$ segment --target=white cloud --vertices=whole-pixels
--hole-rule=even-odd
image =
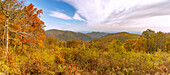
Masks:
[[[82,19],[76,12],[75,15],[72,17],[71,17],[63,13],[57,11],[60,11],[59,10],[55,11],[51,11],[51,14],[48,15],[56,18],[58,18],[68,20],[73,20],[74,19],[75,20],[84,21],[86,20]]]
[[[82,21],[86,21],[80,17],[76,12],[75,15],[74,14],[73,19]]]
[[[168,20],[169,20],[170,16],[170,1],[168,0],[62,0],[65,2],[71,5],[77,9],[77,13],[87,19],[87,25],[97,30],[120,30],[137,31],[141,31],[147,28],[149,28],[163,31],[170,32],[170,29],[166,29],[169,28],[170,28],[170,24]]]
[[[53,11],[50,12],[52,13],[48,15],[50,16],[63,19],[69,20],[73,19],[65,14],[59,12]]]

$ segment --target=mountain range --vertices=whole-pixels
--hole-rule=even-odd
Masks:
[[[125,32],[112,33],[98,32],[83,33],[77,32],[68,31],[53,29],[49,30],[48,29],[45,33],[46,37],[55,37],[59,39],[60,40],[65,41],[76,40],[91,41],[95,41],[93,42],[97,41],[108,42],[114,40],[112,39],[117,39],[121,41],[122,42],[124,42],[128,39],[136,39],[141,35],[135,34],[133,34]]]
[[[92,40],[94,42],[101,42],[105,43],[110,42],[114,39],[118,40],[123,43],[127,42],[126,41],[126,40],[131,39],[137,39],[141,36],[138,34],[133,34],[126,32],[119,32],[117,33],[110,33],[106,35],[96,39]]]
[[[103,36],[107,34],[107,33],[102,32],[98,32],[84,33],[76,32],[68,31],[53,29],[49,30],[48,29],[45,33],[46,37],[55,37],[59,39],[60,40],[65,41],[74,40],[78,40],[89,41]]]

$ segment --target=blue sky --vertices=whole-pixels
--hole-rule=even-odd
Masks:
[[[106,32],[115,31],[122,31],[137,32],[141,32],[149,28],[150,29],[157,31],[170,32],[170,20],[169,22],[170,16],[170,0],[28,0],[26,1],[27,5],[31,3],[37,8],[39,9],[43,9],[43,14],[41,14],[41,19],[44,21],[46,26],[45,30],[54,29],[66,30],[77,31],[102,31]]]
[[[67,3],[63,2],[64,1],[50,0],[40,0],[42,1],[36,0],[27,0],[26,3],[26,5],[29,5],[31,2],[34,6],[35,4],[35,7],[39,9],[43,9],[43,14],[41,14],[41,18],[45,23],[46,27],[45,30],[54,29],[66,30],[79,31],[84,31],[88,30],[88,27],[86,26],[86,22],[84,21],[73,19],[64,19],[51,16],[49,15],[53,13],[51,12],[59,12],[64,14],[70,17],[74,17],[76,10],[76,9]],[[86,19],[81,16],[81,18],[85,20]]]

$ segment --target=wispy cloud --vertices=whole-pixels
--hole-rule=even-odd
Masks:
[[[73,17],[71,17],[63,13],[59,12],[59,10],[55,11],[51,11],[51,14],[48,15],[56,18],[58,18],[68,20],[73,20],[86,21],[80,17],[76,12]]]
[[[141,31],[147,28],[148,28],[170,32],[170,25],[169,21],[170,17],[170,0],[61,0],[71,5],[77,9],[77,14],[78,14],[86,18],[87,20],[87,25],[97,30],[122,30],[137,31]],[[79,20],[81,20],[80,18]]]
[[[76,12],[75,15],[74,14],[73,19],[82,21],[86,21],[80,17]]]
[[[51,11],[51,14],[48,15],[50,16],[62,19],[71,20],[72,18],[63,13],[58,12],[54,11]]]

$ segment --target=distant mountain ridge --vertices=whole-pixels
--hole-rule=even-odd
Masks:
[[[129,39],[137,39],[141,36],[138,34],[133,34],[126,32],[120,32],[116,33],[110,33],[99,38],[92,40],[94,42],[101,42],[106,43],[110,42],[114,39],[120,40],[120,42],[124,43]]]
[[[108,33],[99,32],[85,33],[76,32],[68,31],[53,29],[49,30],[48,29],[45,33],[46,37],[55,37],[59,39],[60,40],[66,41],[73,40],[79,40],[88,41],[101,37],[106,34]]]
[[[70,31],[66,31],[54,29],[50,29],[52,30],[47,30],[45,33],[46,36],[49,37],[55,37],[59,39],[60,40],[66,41],[73,40],[79,40],[88,41],[93,39],[93,38],[87,35],[82,33],[78,33]]]
[[[52,30],[47,30],[45,33],[46,37],[55,37],[59,39],[60,40],[65,41],[76,40],[91,41],[95,41],[93,42],[99,41],[104,43],[109,42],[110,42],[114,39],[121,40],[119,41],[123,43],[126,42],[127,39],[135,39],[139,38],[140,35],[138,34],[133,34],[126,32],[111,33],[99,32],[84,33],[78,32],[67,31],[54,29],[50,29]]]
[[[89,36],[90,36],[95,39],[99,38],[109,33],[99,32],[92,32],[90,33],[85,33]]]

